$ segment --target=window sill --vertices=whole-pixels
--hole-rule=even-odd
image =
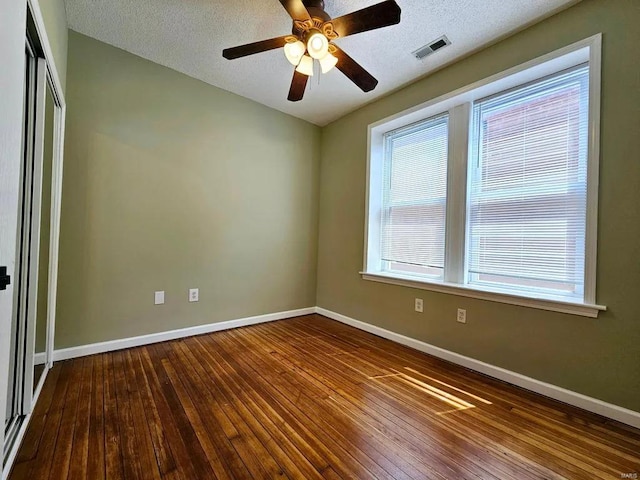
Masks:
[[[360,272],[363,279],[378,282],[415,288],[479,299],[508,304],[522,306],[544,310],[588,317],[597,318],[599,311],[606,311],[605,306],[544,298],[507,293],[463,285],[434,281],[384,272]]]

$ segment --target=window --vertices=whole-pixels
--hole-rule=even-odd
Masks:
[[[391,118],[370,126],[370,136],[367,231],[364,278],[558,311],[595,317],[604,307],[595,304],[595,244],[597,200],[597,185],[600,36],[596,36]]]
[[[581,298],[583,293],[585,243],[588,104],[588,66],[581,66],[507,93],[475,103],[473,117],[473,146],[470,159],[469,180],[467,261],[469,284],[490,284],[542,291]]]
[[[441,279],[444,268],[448,132],[448,115],[444,114],[385,134],[384,176],[382,232],[382,259],[385,264],[385,269],[426,275]]]

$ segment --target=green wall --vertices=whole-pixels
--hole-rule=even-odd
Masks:
[[[315,305],[320,128],[268,108],[74,32],[69,33],[66,131],[55,346],[60,348],[110,340]],[[187,303],[188,288],[200,288],[200,302]],[[166,304],[154,306],[154,290],[165,290]]]
[[[68,44],[68,33],[64,0],[39,0],[39,4],[45,25],[46,32],[52,51],[56,68],[61,81],[63,92],[66,88],[67,60]]]
[[[640,70],[638,66],[638,46],[640,42],[640,10],[638,2],[627,0],[585,0],[575,6],[336,121],[322,130],[322,147],[317,301],[319,306],[426,342],[495,365],[621,406],[640,411],[640,309],[636,303],[640,282],[640,212],[638,202],[640,187]],[[386,117],[599,32],[603,32],[603,62],[597,292],[597,301],[609,308],[596,319],[592,319],[378,283],[362,280],[358,272],[362,270],[368,125]],[[467,308],[468,324],[456,323],[457,307]],[[413,312],[413,299],[424,298],[424,314]]]

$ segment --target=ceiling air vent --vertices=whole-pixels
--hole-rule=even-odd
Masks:
[[[421,60],[438,50],[446,46],[451,44],[450,40],[445,36],[443,36],[411,53],[419,60]]]

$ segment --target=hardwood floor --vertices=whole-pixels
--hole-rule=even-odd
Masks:
[[[283,478],[298,479],[333,478],[382,479],[618,479],[640,474],[640,431],[506,384],[317,315],[312,315],[56,363],[47,379],[12,472],[10,479],[186,479]]]

